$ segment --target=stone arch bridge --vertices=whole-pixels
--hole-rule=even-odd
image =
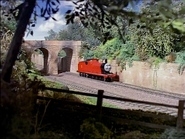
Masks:
[[[43,55],[43,68],[40,70],[42,74],[51,75],[49,74],[55,75],[61,72],[69,71],[70,72],[76,72],[78,67],[78,63],[80,60],[80,58],[78,56],[78,52],[80,51],[81,45],[81,41],[48,41],[42,40],[44,41],[25,41],[22,46],[23,48],[26,52],[29,59],[33,62],[33,55],[35,51],[35,50],[39,49],[42,51]],[[58,57],[58,53],[63,49],[67,56],[61,59]],[[35,60],[36,62],[39,60],[37,56]]]

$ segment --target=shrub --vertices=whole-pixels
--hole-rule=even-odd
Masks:
[[[112,133],[103,123],[99,122],[96,121],[95,118],[89,118],[85,120],[84,120],[82,125],[80,127],[81,135],[82,133],[84,137],[82,138],[87,139],[102,138],[102,139],[104,138],[109,139],[111,137]]]
[[[180,74],[182,74],[185,68],[185,51],[180,52],[176,53],[177,57],[175,61],[175,63],[179,63],[180,64],[178,68],[179,75]]]
[[[162,139],[184,139],[185,137],[185,131],[184,130],[176,129],[166,129],[161,135],[159,138]]]

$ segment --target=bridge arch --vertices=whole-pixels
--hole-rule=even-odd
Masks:
[[[65,54],[63,57],[59,57],[58,60],[58,73],[64,72],[68,72],[71,71],[71,65],[73,53],[73,49],[72,49],[68,47],[65,47],[61,49]]]
[[[31,61],[34,62],[33,57],[33,55],[34,51],[38,49],[42,51],[44,56],[43,66],[44,68],[40,71],[45,74],[50,74],[55,75],[59,73],[68,71],[71,72],[76,72],[78,67],[78,63],[80,60],[78,56],[78,54],[80,50],[81,45],[81,41],[25,41],[23,44],[23,48],[26,52]],[[59,50],[64,50],[66,54],[66,57],[63,58],[63,63],[59,62],[59,58],[58,53],[61,51]],[[37,59],[36,59],[34,60],[39,60]]]
[[[31,61],[34,63],[34,67],[40,71],[41,73],[45,75],[46,73],[47,75],[48,69],[48,62],[50,61],[48,61],[50,54],[49,56],[50,52],[49,53],[48,49],[42,48],[38,48],[32,53],[31,57]]]

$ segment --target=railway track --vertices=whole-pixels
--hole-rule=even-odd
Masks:
[[[128,88],[132,90],[138,90],[143,93],[147,93],[151,95],[153,95],[155,94],[156,96],[175,100],[178,102],[179,99],[185,99],[185,96],[180,94],[181,95],[176,94],[172,94],[164,92],[156,91],[157,90],[148,89],[131,85],[119,83],[120,82],[105,82],[96,80],[93,82],[96,82],[103,85],[108,86],[111,88],[115,88],[115,93],[114,91],[111,91],[105,90],[104,94],[106,95],[113,96],[117,97],[130,98],[130,97],[125,96],[118,92],[118,90],[116,90],[116,88]],[[46,76],[47,79],[64,84],[64,85],[68,86],[68,87],[82,92],[91,93],[97,94],[98,90],[98,88],[91,86],[84,85],[86,84],[84,83],[88,81],[92,81],[92,79],[84,78],[85,82],[81,82],[75,81],[71,79],[75,78],[80,79],[85,77],[79,77],[78,74],[70,73],[64,73],[66,74],[62,77],[52,76]],[[155,106],[143,104],[136,103],[130,102],[126,102],[116,101],[104,99],[104,102],[114,105],[122,109],[127,109],[140,110],[147,111],[160,112],[169,114],[173,116],[177,116],[177,109],[173,108],[169,108],[160,106]],[[64,78],[64,76],[68,76],[68,78]],[[185,111],[184,113],[184,120],[185,118]],[[177,102],[176,105],[178,105]]]
[[[145,92],[149,94],[155,94],[161,96],[175,99],[175,98],[179,100],[180,99],[185,99],[185,95],[181,94],[179,94],[168,92],[156,90],[142,87],[138,86],[136,86],[129,84],[118,82],[107,82],[99,80],[95,80],[98,82],[100,82],[107,85],[115,87],[120,87],[118,86],[123,87],[124,87],[133,89],[138,90]],[[65,73],[67,74],[75,76],[79,76],[78,74],[72,73],[68,72],[70,73]],[[84,78],[86,77],[81,77]],[[90,78],[89,80],[91,80]]]

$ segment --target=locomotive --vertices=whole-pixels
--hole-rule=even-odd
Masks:
[[[107,60],[105,60],[105,63],[100,63],[98,59],[89,59],[85,61],[80,61],[78,64],[78,68],[77,72],[79,72],[79,75],[85,77],[96,79],[98,79],[106,81],[112,81],[113,78],[117,76],[117,75],[110,72],[111,68],[111,66],[108,62],[107,64]]]

